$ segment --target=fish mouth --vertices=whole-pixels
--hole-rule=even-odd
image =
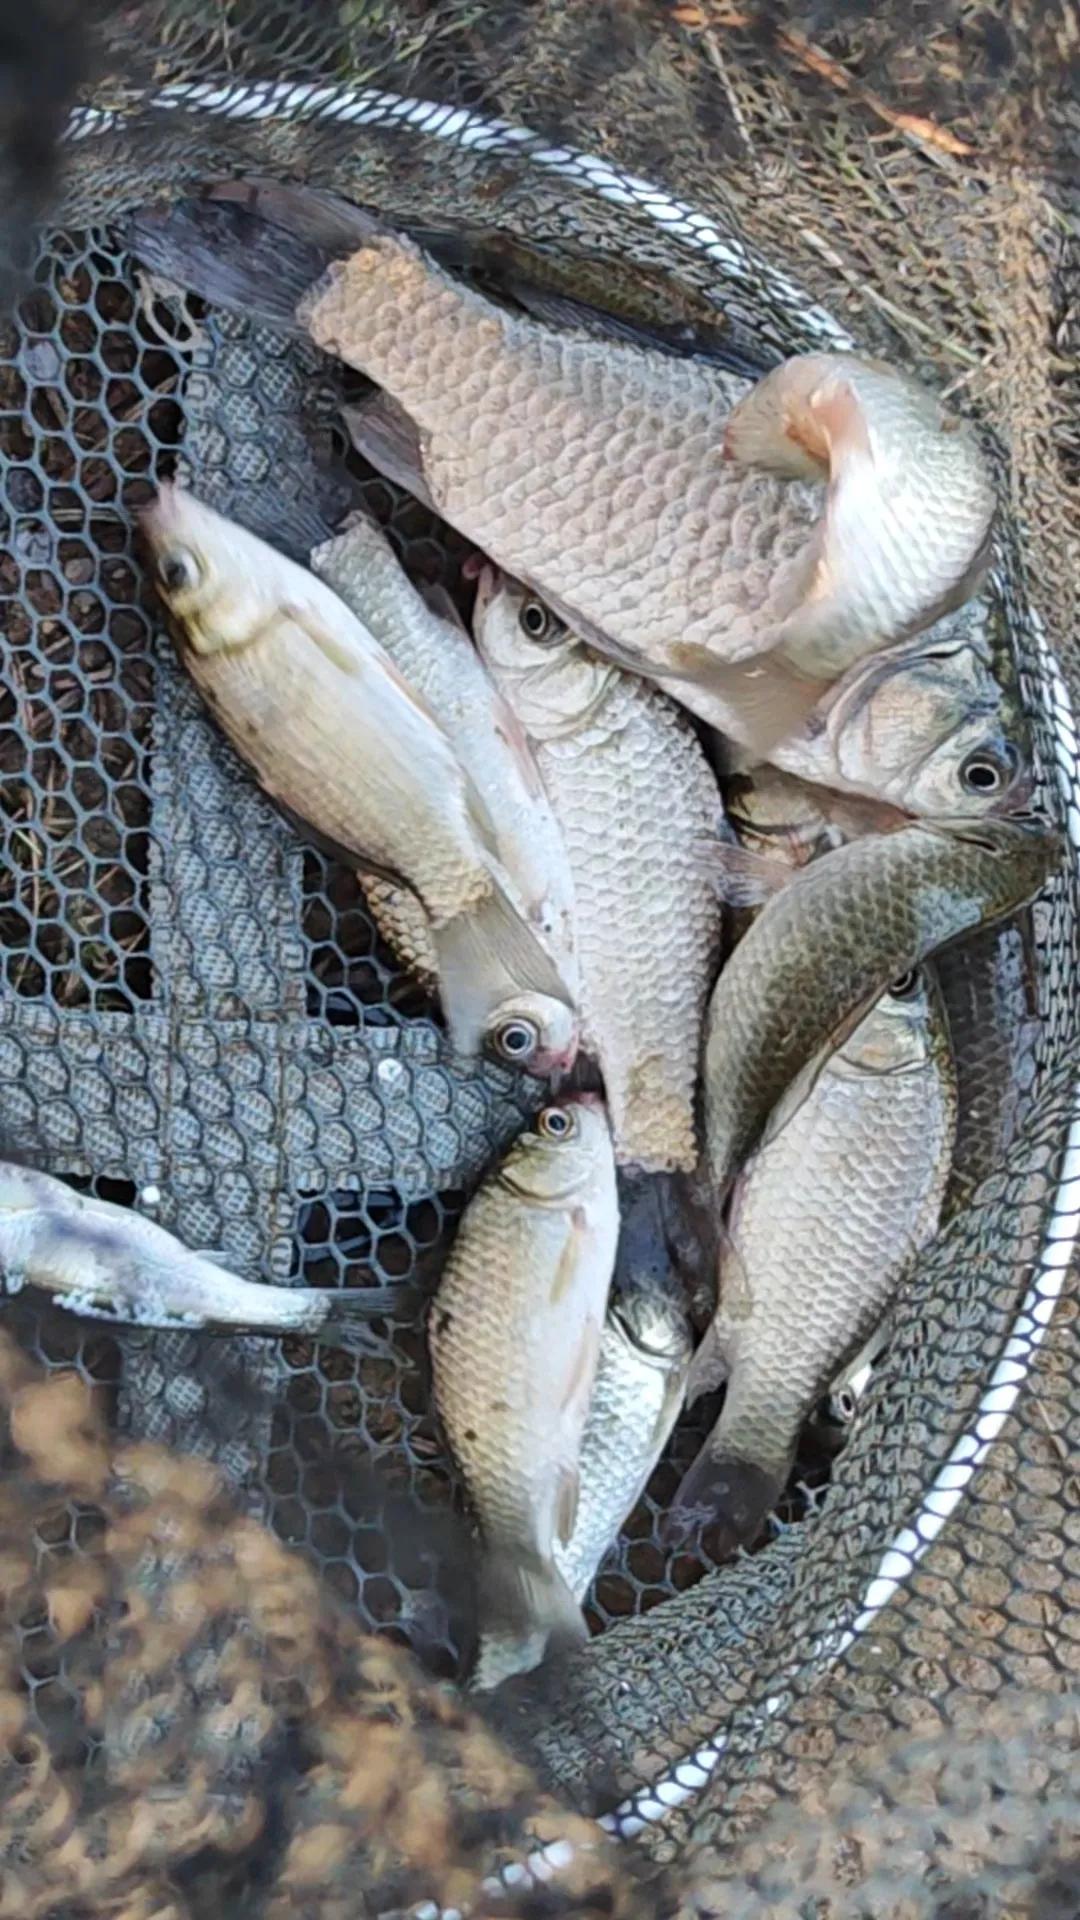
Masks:
[[[565,1092],[561,1097],[561,1104],[567,1106],[580,1106],[599,1110],[603,1109],[605,1104],[603,1096],[595,1091],[580,1089],[572,1089]]]

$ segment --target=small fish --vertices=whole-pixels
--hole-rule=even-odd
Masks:
[[[452,1038],[466,1057],[484,1043],[512,1063],[542,1074],[570,1066],[577,1048],[577,1023],[572,1001],[548,952],[532,929],[497,856],[493,824],[442,728],[373,634],[321,580],[173,486],[163,486],[143,520],[160,595],[175,619],[184,662],[229,737],[269,794],[358,867],[375,867],[407,882],[421,900],[440,939],[440,984]],[[489,980],[495,954],[507,992],[496,1007],[476,983]]]
[[[527,921],[552,958],[570,1000],[577,991],[573,889],[565,846],[528,744],[508,705],[488,676],[447,595],[433,588],[426,599],[413,587],[396,558],[384,533],[363,514],[354,514],[338,537],[312,552],[311,567],[373,635],[446,734],[492,825],[495,854],[519,895]],[[501,969],[497,927],[488,938],[483,905],[473,915],[481,959],[495,962],[486,989],[486,1005],[472,1011],[472,1018],[486,1025],[491,1007],[507,1005],[514,988]],[[439,975],[454,979],[453,953],[442,952]],[[470,981],[478,996],[486,987],[474,971]],[[445,937],[433,931],[432,942],[437,956]]]
[[[906,1262],[937,1230],[956,1126],[956,1082],[939,1002],[926,973],[916,970],[890,989],[837,1049],[804,1069],[774,1112],[762,1140],[735,1182],[720,1268],[718,1313],[692,1365],[689,1400],[727,1380],[726,1397],[716,1426],[675,1494],[674,1529],[705,1519],[719,1528],[728,1550],[749,1541],[774,1503],[790,1469],[801,1427],[841,1363],[881,1321]]]
[[[822,700],[805,731],[778,744],[771,756],[773,764],[803,779],[842,792],[863,795],[914,815],[980,814],[1030,797],[1030,758],[1019,736],[1019,717],[997,680],[982,648],[969,637],[960,613],[907,646],[872,655],[853,666]]]
[[[891,981],[966,932],[1004,918],[1034,896],[1060,859],[1060,836],[1032,815],[913,823],[889,834],[867,834],[817,859],[790,878],[766,904],[728,962],[714,991],[708,1014],[705,1067],[706,1160],[714,1191],[722,1197],[792,1079],[830,1040],[837,1045],[848,1026]]]
[[[578,1094],[545,1109],[475,1194],[464,1215],[430,1313],[429,1336],[435,1401],[454,1457],[461,1471],[486,1557],[481,1590],[480,1649],[472,1684],[486,1688],[537,1664],[551,1639],[582,1640],[585,1632],[580,1610],[554,1561],[555,1544],[572,1539],[578,1509],[581,1447],[592,1395],[618,1238],[618,1203],[610,1133],[604,1106],[596,1095]]]
[[[0,1295],[11,1298],[27,1285],[48,1291],[58,1305],[82,1316],[158,1328],[199,1328],[214,1332],[243,1331],[272,1335],[299,1334],[362,1351],[375,1345],[365,1323],[399,1308],[406,1290],[371,1288],[341,1290],[295,1288],[250,1281],[230,1272],[209,1255],[191,1251],[162,1226],[127,1208],[73,1190],[58,1178],[0,1160]]]
[[[665,1220],[666,1176],[649,1176],[630,1185],[620,1178],[621,1220],[615,1274],[580,1458],[580,1491],[574,1533],[565,1545],[556,1540],[553,1559],[577,1600],[583,1601],[603,1557],[629,1514],[633,1511],[665,1446],[682,1404],[692,1348],[681,1279]]]
[[[567,848],[576,903],[582,1043],[599,1060],[619,1161],[649,1171],[693,1169],[698,1157],[694,1110],[703,1014],[717,962],[723,912],[701,848],[716,840],[722,805],[716,781],[691,722],[664,694],[583,645],[533,593],[486,567],[480,578],[474,622],[479,650],[531,745]]]

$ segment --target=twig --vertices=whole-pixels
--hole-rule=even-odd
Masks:
[[[840,64],[795,30],[781,27],[776,30],[776,43],[801,65],[862,104],[897,131],[917,142],[957,158],[975,153],[975,147],[930,119],[891,108],[878,94],[863,86]],[[673,17],[681,25],[698,30],[713,28],[745,29],[754,25],[752,16],[742,10],[718,5],[712,0],[699,4],[692,0],[680,0],[673,10]]]

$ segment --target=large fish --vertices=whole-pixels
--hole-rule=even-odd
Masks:
[[[554,1561],[555,1543],[573,1538],[579,1497],[581,1447],[595,1379],[618,1234],[618,1209],[611,1139],[603,1103],[594,1095],[577,1095],[544,1110],[479,1189],[466,1209],[430,1313],[429,1334],[435,1401],[477,1522],[486,1564],[481,1584],[480,1649],[473,1684],[486,1688],[537,1663],[551,1638],[575,1640],[585,1636],[580,1610]]]
[[[300,191],[255,189],[246,206],[190,207],[172,221],[143,217],[134,244],[167,272],[206,271],[209,233],[231,259],[194,290],[269,303],[385,390],[351,421],[362,451],[546,599],[579,634],[663,683],[725,734],[760,752],[804,721],[822,690],[859,657],[925,627],[972,591],[987,558],[995,502],[987,468],[974,436],[929,391],[887,366],[847,355],[812,354],[785,363],[754,386],[712,365],[557,329],[500,307],[446,273],[409,241],[378,231],[369,215]],[[306,277],[353,231],[362,242],[296,304]]]
[[[312,568],[371,632],[444,731],[491,821],[496,855],[521,896],[528,922],[550,953],[570,996],[577,992],[573,890],[565,847],[530,748],[510,709],[484,669],[472,641],[445,596],[438,606],[430,605],[411,584],[395,556],[385,534],[363,514],[355,514],[338,537],[317,548],[311,555]]]
[[[723,970],[709,1005],[705,1067],[706,1161],[715,1192],[722,1194],[754,1146],[768,1117],[795,1076],[830,1040],[837,1045],[851,1021],[895,978],[966,932],[1007,916],[1036,894],[1060,857],[1060,836],[1043,822],[1019,814],[1000,819],[923,821],[884,834],[868,834],[825,854],[798,872],[767,902]]]
[[[774,766],[833,790],[866,796],[915,815],[978,814],[1024,798],[1031,764],[1022,739],[1019,714],[998,681],[985,651],[959,614],[908,645],[871,656],[853,666],[823,699],[805,730],[778,744],[770,756]]]
[[[615,1274],[580,1458],[580,1489],[574,1530],[568,1542],[555,1541],[554,1560],[577,1601],[583,1601],[605,1553],[639,1499],[669,1437],[683,1400],[692,1349],[683,1286],[666,1220],[667,1184],[665,1176],[652,1176],[628,1185],[620,1179],[621,1219]]]
[[[407,242],[382,236],[333,268],[299,310],[316,341],[374,379],[387,395],[349,418],[362,448],[552,604],[583,637],[661,682],[728,735],[751,746],[782,738],[828,685],[863,655],[919,630],[970,595],[985,566],[995,499],[977,442],[927,390],[881,363],[819,353],[786,362],[751,389],[714,367],[557,332],[500,310],[450,279]]]
[[[159,592],[176,620],[184,662],[226,732],[268,793],[359,866],[375,865],[405,879],[420,898],[440,941],[440,985],[451,1034],[462,1054],[472,1054],[483,1041],[516,1064],[542,1074],[572,1063],[578,1030],[571,997],[498,860],[494,825],[445,733],[370,629],[357,619],[324,582],[174,487],[165,485],[143,517]],[[476,989],[495,969],[504,986],[497,1005]],[[507,1031],[520,1046],[502,1046]]]
[[[389,1314],[405,1297],[401,1290],[372,1288],[341,1290],[294,1288],[251,1281],[231,1273],[210,1256],[190,1250],[163,1227],[139,1213],[73,1189],[53,1176],[0,1160],[0,1297],[12,1297],[27,1285],[48,1291],[57,1305],[83,1316],[148,1327],[302,1335],[361,1350],[374,1344],[365,1324],[376,1314]]]
[[[881,998],[837,1051],[803,1069],[770,1119],[764,1138],[735,1183],[720,1266],[718,1312],[691,1369],[690,1399],[727,1379],[726,1395],[716,1427],[681,1483],[674,1504],[677,1525],[705,1519],[719,1526],[727,1548],[751,1539],[785,1483],[803,1422],[845,1358],[854,1353],[885,1314],[906,1261],[934,1234],[945,1190],[956,1121],[955,1077],[940,1007],[925,974],[917,970]]]
[[[534,594],[488,568],[479,583],[475,623],[479,650],[532,745],[569,854],[576,904],[583,1045],[596,1054],[603,1076],[618,1160],[651,1171],[693,1168],[698,1157],[694,1108],[703,1013],[716,966],[722,907],[702,853],[705,843],[716,840],[722,807],[715,779],[691,723],[661,692],[582,644]]]

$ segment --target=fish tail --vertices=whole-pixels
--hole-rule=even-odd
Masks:
[[[720,1558],[727,1557],[751,1542],[782,1491],[785,1475],[743,1459],[717,1445],[715,1435],[701,1450],[682,1479],[662,1529],[668,1544],[680,1543],[705,1529],[709,1530],[711,1550]]]
[[[554,1653],[570,1651],[589,1637],[581,1609],[561,1573],[551,1561],[493,1556],[485,1569],[478,1652],[469,1683],[471,1690],[488,1691],[517,1673],[529,1672]]]
[[[374,1334],[371,1324],[374,1320],[407,1318],[419,1308],[422,1297],[417,1289],[403,1284],[384,1287],[346,1288],[331,1294],[325,1317],[314,1332],[318,1340],[352,1352],[385,1354],[385,1339]]]
[[[148,267],[219,307],[225,307],[269,326],[285,326],[301,335],[304,330],[296,317],[296,307],[341,252],[351,252],[369,236],[363,226],[347,241],[344,232],[329,232],[315,223],[309,230],[281,225],[275,217],[282,209],[271,203],[269,220],[263,198],[248,192],[245,204],[231,200],[186,200],[170,207],[138,207],[127,223],[127,245]]]

